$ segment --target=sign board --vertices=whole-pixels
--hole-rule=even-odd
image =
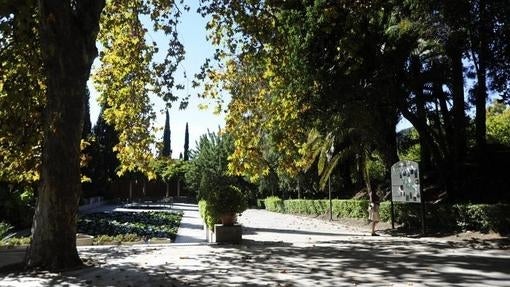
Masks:
[[[396,202],[404,202],[419,203],[421,202],[420,185],[420,177],[418,163],[411,161],[400,161],[391,166],[392,200]]]

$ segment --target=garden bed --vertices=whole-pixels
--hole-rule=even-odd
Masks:
[[[154,243],[169,243],[174,241],[182,218],[182,213],[166,212],[151,212],[114,212],[94,213],[80,216],[77,228],[79,233],[93,236],[92,242],[94,245],[117,244]],[[30,241],[29,237],[15,237],[0,241],[0,247],[27,245]]]

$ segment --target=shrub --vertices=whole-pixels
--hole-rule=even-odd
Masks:
[[[4,184],[0,184],[0,218],[10,223],[17,229],[29,228],[31,226],[34,213],[35,200],[34,193],[35,188],[29,185],[11,186]]]
[[[160,212],[149,211],[151,212],[122,212],[100,213],[96,213],[84,215],[79,218],[77,227],[78,232],[95,236],[107,235],[112,236],[130,234],[135,234],[141,237],[166,237],[174,240],[182,217],[182,213]]]
[[[112,236],[106,235],[101,235],[94,238],[93,241],[95,245],[119,244],[123,242],[137,242],[142,240],[142,238],[136,234],[130,234],[132,233],[128,234],[120,234]]]
[[[510,204],[457,204],[453,205],[443,204],[427,204],[425,208],[425,215],[426,225],[428,230],[453,230],[457,231],[464,230],[469,230],[485,232],[494,231],[506,234],[510,232]],[[295,214],[300,214],[316,216],[327,214],[329,210],[329,200],[283,200],[277,197],[269,197],[264,200],[266,209],[270,211]],[[333,215],[342,218],[354,218],[361,219],[368,218],[368,208],[369,202],[366,200],[332,200]],[[419,228],[421,225],[421,208],[420,204],[414,204],[394,202],[394,218],[396,223],[408,228]],[[387,201],[380,204],[380,212],[381,220],[387,222],[391,221],[391,203]]]
[[[8,223],[4,222],[0,222],[0,239],[1,239],[7,235],[8,235],[8,232],[13,229],[13,226]]]
[[[200,200],[199,203],[199,209],[200,215],[208,228],[213,229],[215,224],[220,223],[220,217],[213,212],[211,206],[204,200]]]
[[[0,246],[4,246],[11,247],[25,245],[29,245],[31,241],[31,237],[22,237],[16,238],[18,237],[13,237],[11,238],[3,240],[0,240]]]
[[[264,201],[266,209],[270,211],[277,212],[285,212],[284,205],[284,201],[278,197],[274,196],[273,196],[266,198]]]

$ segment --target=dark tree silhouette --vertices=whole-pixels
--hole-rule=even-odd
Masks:
[[[184,152],[183,159],[184,161],[188,161],[189,159],[189,136],[188,123],[186,123],[185,133],[184,146]]]
[[[168,110],[166,110],[166,117],[164,130],[163,137],[163,149],[161,155],[165,157],[171,157],[172,153],[171,146],[171,137],[170,122]]]

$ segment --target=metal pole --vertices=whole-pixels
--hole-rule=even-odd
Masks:
[[[426,234],[425,233],[425,200],[423,192],[423,183],[422,176],[421,172],[419,172],[420,188],[420,192],[421,210],[421,221],[422,225],[421,227],[422,231],[422,235]]]
[[[330,178],[328,178],[328,182],[329,196],[329,211],[330,219],[328,220],[332,221],[333,220],[332,213],[332,204],[331,187],[331,182]]]
[[[391,214],[391,223],[392,229],[395,229],[394,224],[395,221],[394,216],[394,205],[392,197],[392,194],[390,198]]]

